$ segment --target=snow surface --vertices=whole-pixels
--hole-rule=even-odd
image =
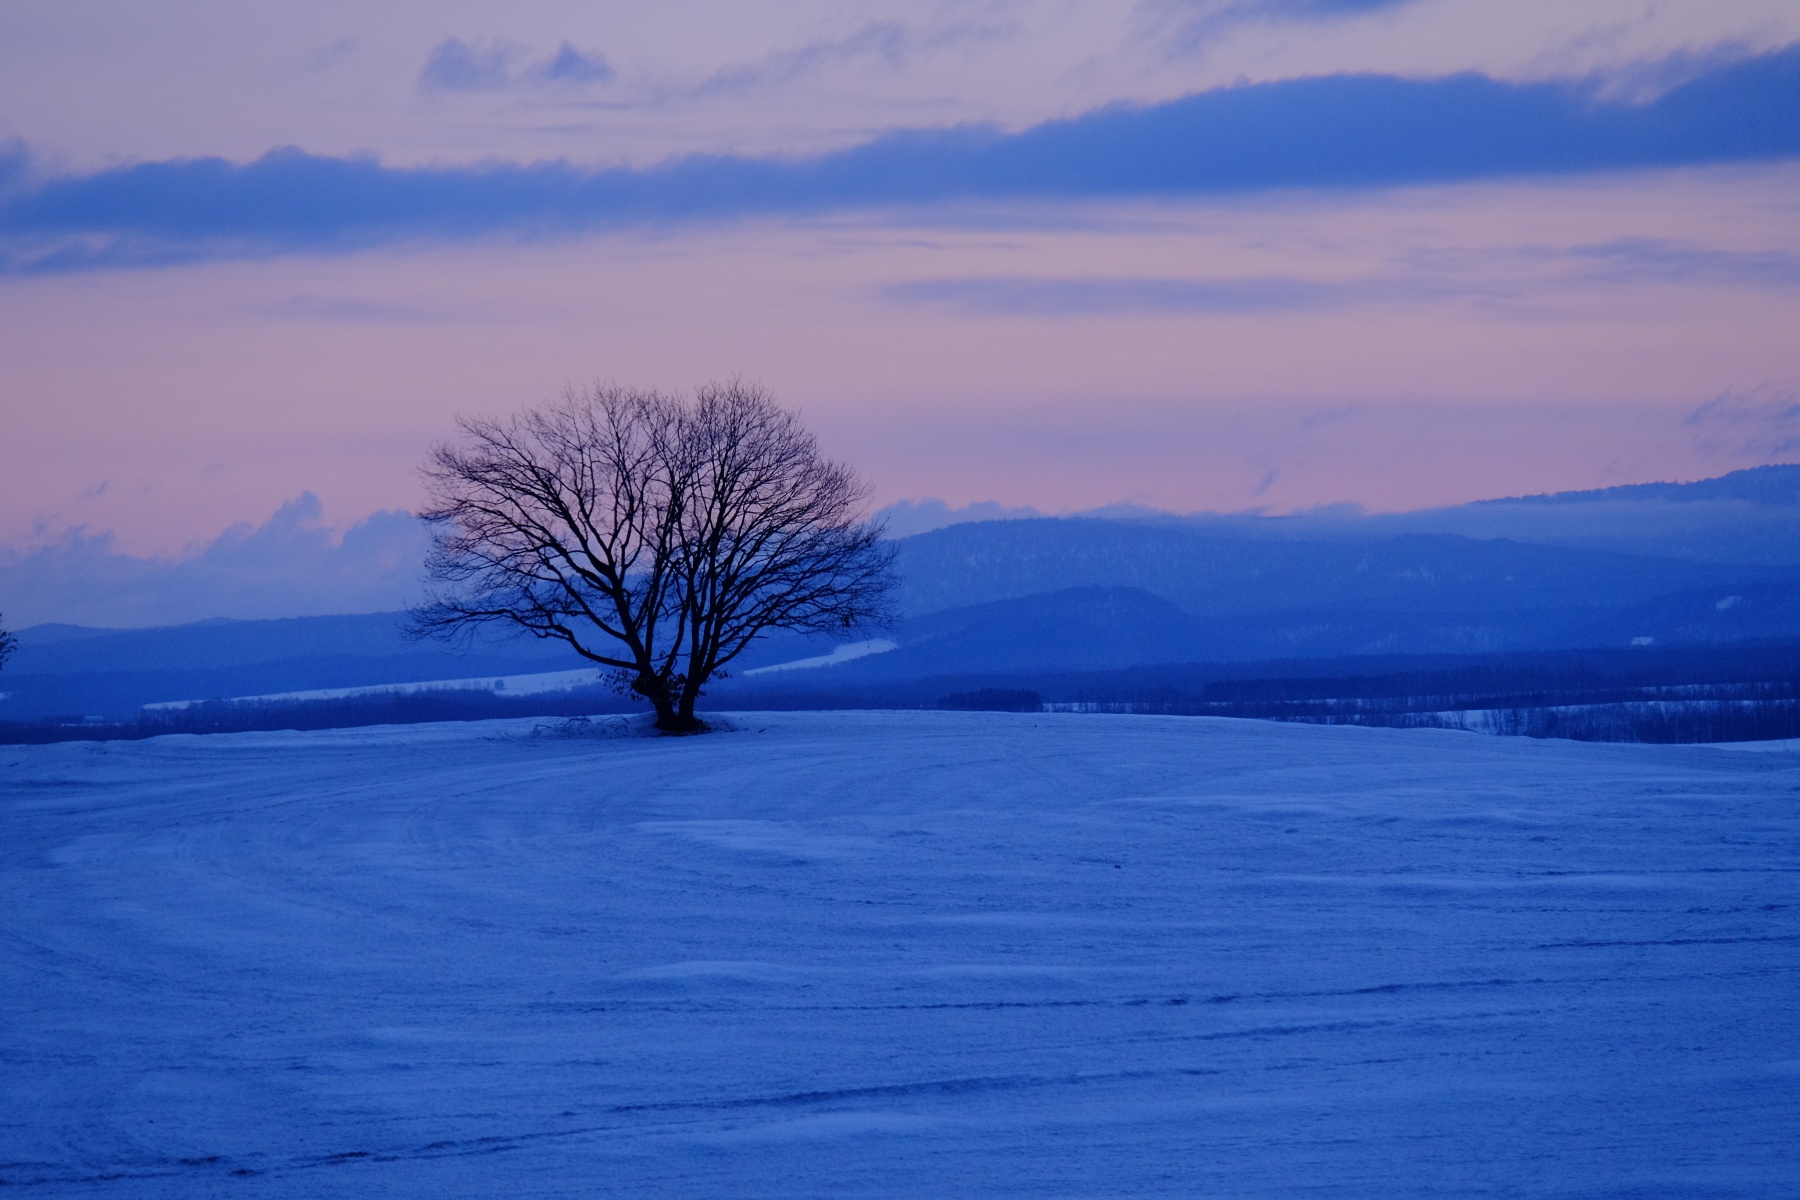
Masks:
[[[741,673],[747,677],[777,672],[823,668],[898,649],[900,644],[889,639],[871,639],[835,646],[830,653],[747,670]]]
[[[731,716],[735,731],[684,740],[620,735],[623,725],[510,722],[0,748],[0,1177],[24,1195],[151,1197],[1431,1196],[1780,1197],[1800,1190],[1800,753],[1538,742],[1461,734],[1150,717],[924,713]]]

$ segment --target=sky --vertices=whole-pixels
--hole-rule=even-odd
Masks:
[[[418,502],[417,463],[460,413],[508,413],[595,380],[679,390],[737,375],[766,384],[872,483],[875,504],[926,497],[1067,512],[1123,501],[1178,511],[1292,510],[1343,501],[1394,511],[1503,495],[1710,475],[1800,457],[1800,15],[1792,0],[1124,0],[904,3],[125,4],[14,0],[0,18],[0,567],[80,562],[99,581],[144,562],[199,564],[300,536],[308,554],[346,546]]]

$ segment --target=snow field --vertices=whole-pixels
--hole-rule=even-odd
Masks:
[[[533,735],[555,724],[530,721],[0,748],[0,1178],[26,1195],[151,1197],[688,1196],[1772,1197],[1800,1191],[1800,752],[1526,742],[1450,732],[1325,728],[1188,718],[936,713],[737,714],[733,731],[691,739]]]

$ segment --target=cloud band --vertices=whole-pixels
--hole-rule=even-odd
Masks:
[[[1643,105],[1603,99],[1584,83],[1514,84],[1471,74],[1422,81],[1370,75],[1332,76],[1215,90],[1150,107],[1115,106],[1010,134],[978,126],[894,133],[846,150],[804,160],[695,155],[645,169],[585,169],[562,161],[394,169],[370,157],[325,157],[287,147],[243,165],[215,158],[147,162],[75,176],[32,181],[27,150],[17,142],[0,160],[0,272],[40,272],[290,253],[329,253],[406,240],[559,235],[634,224],[977,201],[1208,196],[1272,189],[1355,188],[1800,157],[1800,45],[1711,70]]]

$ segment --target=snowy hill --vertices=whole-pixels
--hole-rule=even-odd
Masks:
[[[1371,515],[1349,505],[1283,516],[1244,514],[1140,514],[1140,519],[1220,536],[1371,542],[1409,534],[1442,534],[1714,563],[1800,566],[1800,465],[1771,465],[1689,482],[1662,482],[1494,499],[1435,509]]]
[[[1792,861],[1800,752],[1606,746],[1212,720],[917,713],[755,715],[727,734],[678,740],[534,733],[532,722],[0,748],[0,882],[9,930],[0,958],[0,1179],[29,1195],[145,1198],[211,1196],[1104,1197],[1783,1196],[1800,1174],[1800,1025],[1792,1020],[1800,896]]]

